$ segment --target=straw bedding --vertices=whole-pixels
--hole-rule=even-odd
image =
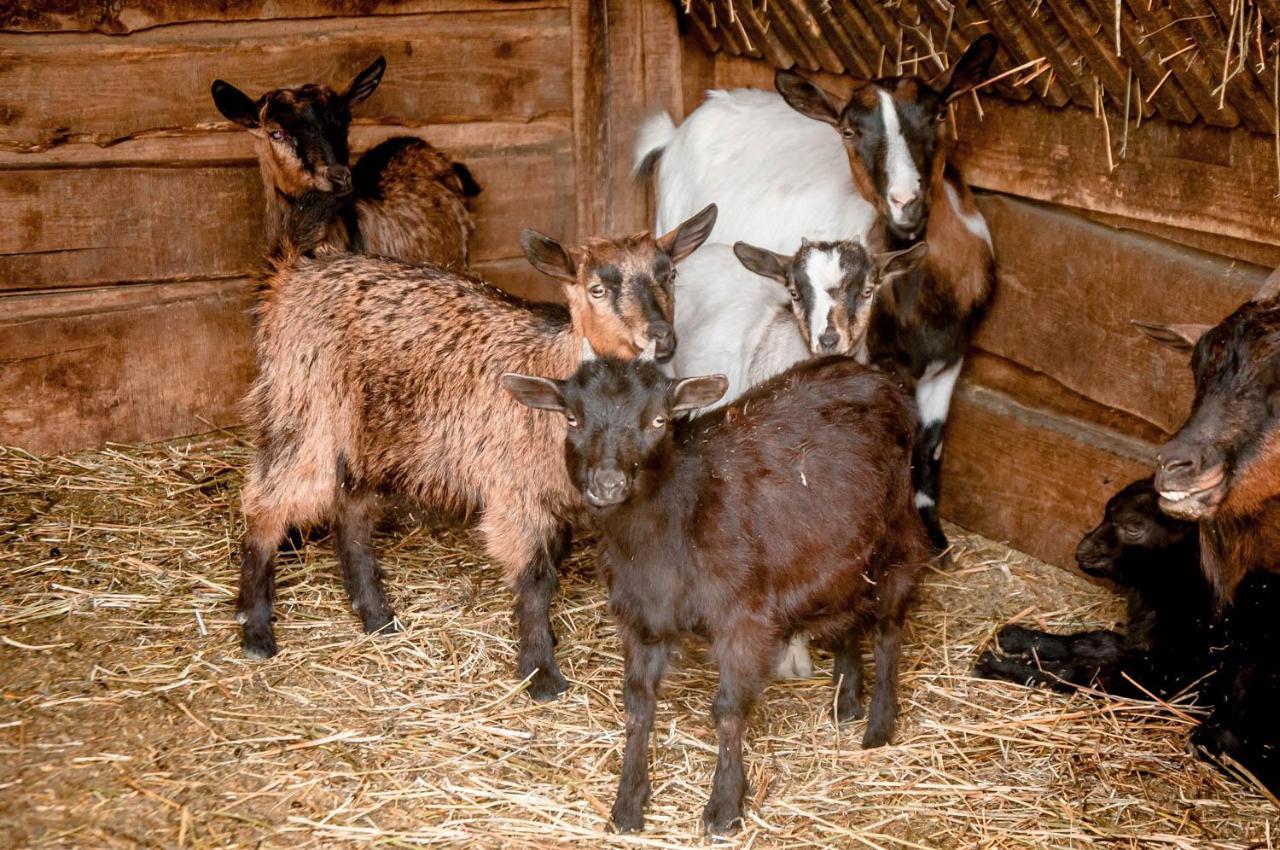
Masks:
[[[409,523],[378,537],[389,593],[407,630],[391,638],[365,638],[344,600],[332,548],[321,539],[280,561],[277,629],[284,654],[266,664],[241,660],[234,620],[239,481],[251,451],[235,434],[196,442],[103,450],[47,460],[0,448],[0,549],[5,581],[0,593],[0,845],[56,847],[609,846],[672,847],[705,844],[699,821],[715,758],[715,734],[707,713],[715,677],[692,644],[666,682],[654,745],[654,790],[643,835],[612,836],[607,823],[622,745],[619,652],[588,549],[580,545],[566,569],[556,620],[562,665],[574,688],[556,705],[534,706],[511,678],[514,655],[511,601],[465,529]],[[1195,715],[1188,709],[1046,693],[970,678],[969,666],[997,623],[1014,618],[1053,629],[1112,623],[1120,610],[1112,594],[980,537],[955,529],[956,567],[927,573],[908,633],[902,691],[903,713],[894,746],[860,751],[861,722],[838,729],[831,723],[833,690],[827,678],[771,685],[749,731],[748,770],[753,789],[746,828],[729,842],[742,847],[1273,847],[1280,836],[1280,813],[1263,797],[1189,757],[1182,746]]]

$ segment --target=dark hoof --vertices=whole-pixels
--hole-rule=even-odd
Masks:
[[[643,829],[644,821],[642,807],[629,802],[619,800],[614,803],[611,815],[612,822],[619,833],[639,832]]]
[[[713,797],[704,808],[703,815],[704,826],[708,834],[717,835],[734,833],[741,825],[742,819],[741,803],[737,801],[719,800]]]
[[[374,619],[364,621],[364,630],[366,634],[375,634],[381,636],[389,636],[403,632],[403,628],[396,620],[393,613],[388,612],[385,616]]]
[[[976,663],[973,671],[975,676],[988,679],[996,679],[1003,678],[996,673],[997,662],[997,656],[989,649],[983,651]]]
[[[529,681],[527,692],[535,702],[543,703],[555,700],[569,688],[569,683],[554,666],[549,672],[540,668]]]
[[[862,744],[863,749],[870,749],[884,746],[890,742],[892,735],[892,726],[889,724],[877,724],[873,722],[869,724],[863,737]]]
[[[837,718],[840,723],[862,719],[865,715],[862,705],[856,698],[841,696],[837,702]]]
[[[997,633],[996,640],[1002,652],[1008,655],[1030,655],[1034,649],[1034,634],[1030,629],[1017,625],[1011,624],[1002,627]]]
[[[265,661],[278,654],[279,650],[270,628],[264,631],[245,631],[242,640],[242,648],[243,654],[246,659],[257,661]]]

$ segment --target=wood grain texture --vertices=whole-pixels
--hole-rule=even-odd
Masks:
[[[139,134],[223,123],[208,94],[211,81],[221,77],[255,96],[267,89],[308,80],[342,87],[379,54],[388,58],[388,72],[376,93],[356,110],[361,117],[388,116],[391,123],[431,124],[499,120],[531,121],[548,115],[568,115],[571,108],[569,70],[564,60],[569,50],[569,17],[562,9],[526,9],[519,12],[447,13],[408,17],[249,22],[230,28],[214,24],[177,25],[120,38],[78,34],[26,35],[0,34],[0,147],[32,150],[76,139],[105,144]]]
[[[1169,433],[1181,421],[1192,400],[1185,357],[1150,343],[1132,328],[1131,320],[1215,323],[1254,293],[1269,270],[1183,248],[1143,234],[1119,232],[1060,210],[998,196],[987,196],[978,201],[991,229],[996,250],[998,281],[995,301],[974,342],[978,348],[1049,376],[1074,393],[1142,419]]]

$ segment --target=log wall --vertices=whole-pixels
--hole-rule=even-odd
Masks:
[[[475,203],[474,268],[489,279],[530,297],[555,298],[557,288],[528,267],[519,249],[519,231],[527,225],[568,239],[644,226],[645,192],[627,181],[622,156],[640,114],[658,105],[679,108],[679,66],[675,8],[660,0],[319,0],[142,0],[126,3],[28,3],[0,9],[0,222],[0,442],[46,453],[114,441],[153,440],[235,424],[238,402],[251,376],[251,273],[263,247],[261,183],[248,134],[221,118],[208,92],[218,76],[253,94],[281,85],[313,80],[339,87],[380,54],[389,68],[375,95],[354,109],[353,156],[393,134],[426,137],[469,165],[484,190]]]
[[[981,97],[981,113],[970,99],[957,106],[958,160],[991,227],[997,256],[998,292],[957,391],[946,443],[942,513],[951,520],[1053,562],[1070,566],[1079,536],[1096,522],[1106,498],[1126,482],[1149,472],[1157,446],[1178,427],[1191,403],[1192,383],[1186,359],[1147,342],[1131,328],[1130,319],[1214,323],[1246,300],[1280,259],[1280,210],[1274,137],[1148,118],[1123,135],[1123,116],[1109,114],[1107,125],[1089,111]],[[683,57],[685,107],[694,108],[706,88],[748,86],[772,89],[773,68],[760,61],[703,52],[688,42]],[[833,91],[848,87],[849,80],[818,74]]]

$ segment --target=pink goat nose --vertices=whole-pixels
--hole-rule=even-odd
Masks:
[[[913,192],[899,191],[894,191],[890,193],[890,201],[895,205],[899,207],[905,207],[915,200],[919,195]]]

